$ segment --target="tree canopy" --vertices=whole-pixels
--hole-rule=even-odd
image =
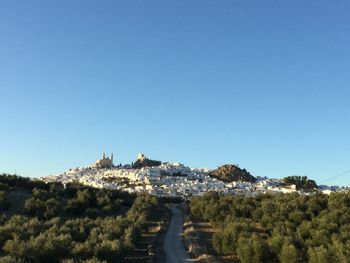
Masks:
[[[159,215],[158,211],[159,207],[157,199],[148,195],[136,195],[114,190],[96,189],[76,184],[64,185],[57,183],[43,185],[17,176],[3,175],[0,178],[1,187],[0,194],[0,256],[0,262],[28,262],[33,263],[50,262],[123,262],[123,258],[133,250],[142,233],[146,229],[148,220],[156,220],[155,216]],[[18,212],[9,216],[8,212],[13,213],[7,199],[10,191],[20,196],[25,192],[32,193],[24,201],[23,213]]]
[[[306,262],[350,262],[350,193],[334,193],[328,196],[321,193],[316,193],[308,195],[294,194],[263,194],[253,197],[240,195],[232,196],[227,196],[212,192],[200,197],[191,197],[190,209],[192,214],[210,222],[218,231],[214,234],[212,243],[217,252],[222,255],[237,255],[242,262],[283,262],[287,263]]]

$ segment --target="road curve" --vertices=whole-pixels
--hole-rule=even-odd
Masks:
[[[164,249],[166,256],[166,263],[186,263],[192,261],[186,251],[181,235],[183,231],[183,218],[182,213],[177,207],[170,206],[173,215],[166,234],[164,244]]]

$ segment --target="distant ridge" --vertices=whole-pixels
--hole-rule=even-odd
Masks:
[[[254,183],[257,179],[249,173],[246,169],[242,169],[235,165],[229,164],[225,164],[210,172],[209,175],[225,182],[230,182],[239,181],[250,182]]]

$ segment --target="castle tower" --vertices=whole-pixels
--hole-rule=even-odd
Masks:
[[[113,153],[111,153],[110,158],[112,165],[113,163]]]
[[[145,159],[146,158],[144,154],[140,153],[137,155],[137,160],[144,161]]]
[[[105,153],[103,153],[102,158],[103,161],[105,158]]]

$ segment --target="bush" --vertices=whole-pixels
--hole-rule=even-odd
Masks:
[[[9,204],[7,196],[7,192],[5,191],[0,191],[0,211],[3,210],[7,209],[9,208]]]

